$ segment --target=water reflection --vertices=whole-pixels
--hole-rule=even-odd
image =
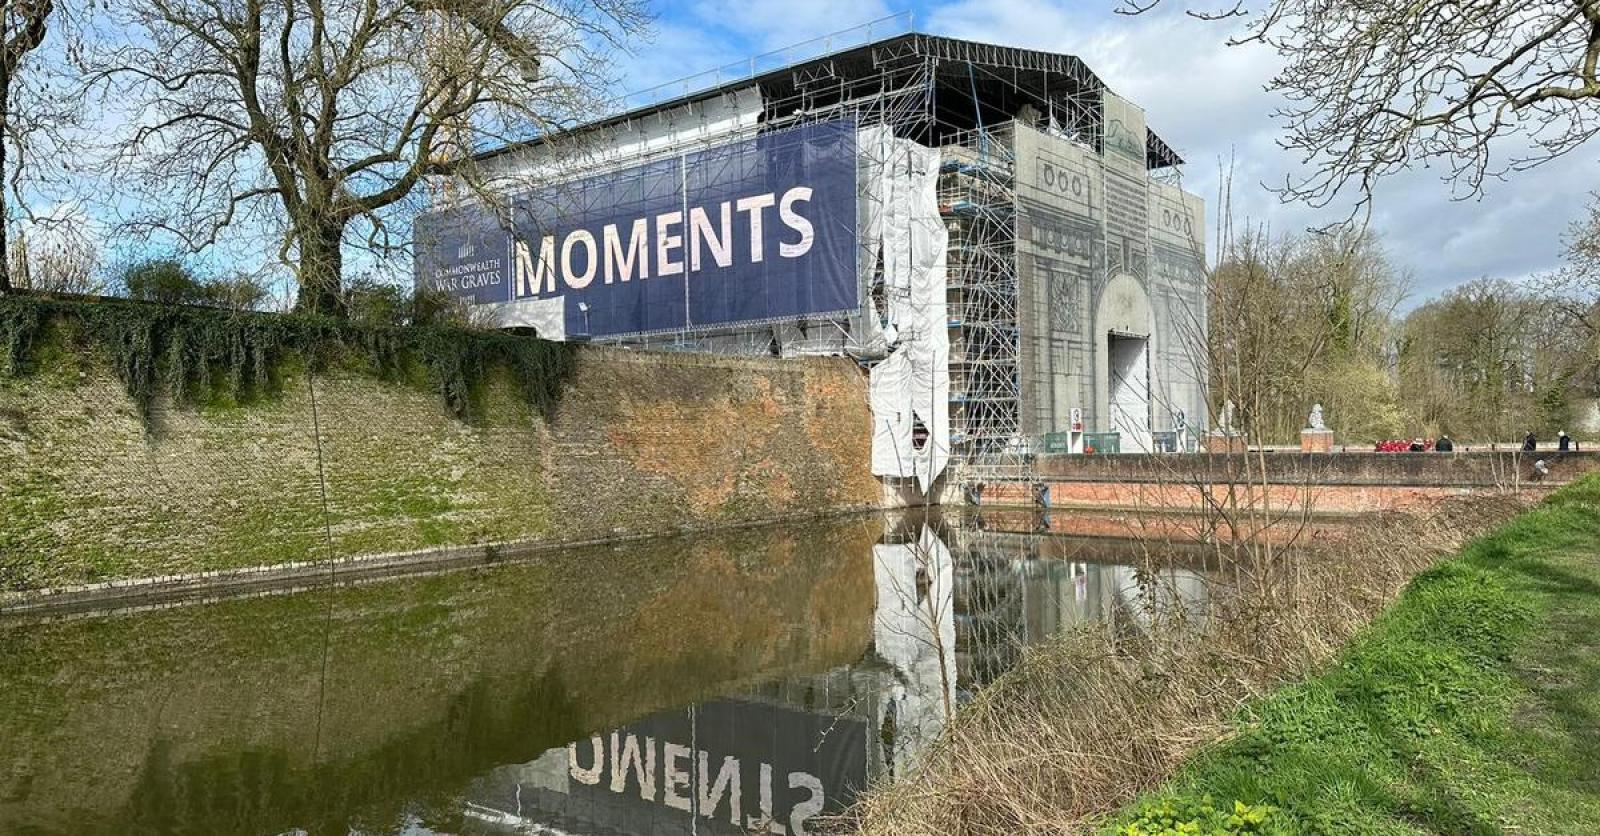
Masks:
[[[1139,631],[1159,612],[1194,611],[1204,594],[1205,549],[1068,533],[1042,519],[905,516],[890,520],[860,518],[540,556],[527,563],[130,615],[0,625],[0,833],[246,833],[560,834],[807,833],[869,781],[911,768],[955,707],[1013,665],[1021,648],[1086,621]]]

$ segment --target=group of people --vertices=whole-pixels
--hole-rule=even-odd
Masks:
[[[1578,449],[1577,442],[1563,430],[1557,434],[1557,451],[1562,452],[1572,452]],[[1530,430],[1524,436],[1521,449],[1525,452],[1537,451],[1538,443],[1535,433]]]
[[[1448,435],[1443,435],[1436,440],[1419,438],[1410,441],[1402,440],[1390,440],[1378,442],[1375,447],[1376,452],[1453,452],[1454,444]],[[1552,461],[1557,460],[1564,454],[1578,451],[1578,443],[1563,430],[1558,433],[1556,438],[1557,456],[1548,462],[1546,457],[1535,456],[1529,478],[1534,481],[1541,481],[1549,474]],[[1539,450],[1537,435],[1530,430],[1525,434],[1520,449],[1526,453],[1535,453]]]
[[[1443,435],[1438,440],[1418,438],[1409,441],[1405,440],[1389,440],[1377,442],[1375,452],[1453,452],[1454,444],[1448,435]]]
[[[1578,444],[1563,430],[1558,433],[1557,440],[1557,449],[1559,455],[1578,450]],[[1549,466],[1545,458],[1536,457],[1531,478],[1535,481],[1542,481],[1549,473]],[[1522,452],[1537,452],[1538,444],[1536,435],[1530,430],[1525,434],[1522,444]]]
[[[1375,452],[1452,452],[1455,444],[1447,434],[1435,439],[1417,438],[1409,441],[1404,439],[1379,441],[1375,446]],[[1563,430],[1557,434],[1557,451],[1562,452],[1576,452],[1579,448],[1577,442]],[[1535,452],[1538,448],[1538,441],[1534,432],[1528,431],[1523,438],[1521,450],[1525,452]]]

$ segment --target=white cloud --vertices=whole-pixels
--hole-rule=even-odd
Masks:
[[[960,0],[937,9],[932,27],[940,33],[1077,54],[1111,87],[1146,109],[1149,124],[1186,158],[1185,186],[1206,198],[1215,212],[1219,159],[1234,159],[1233,198],[1234,214],[1285,232],[1340,219],[1348,212],[1348,204],[1319,211],[1300,204],[1283,205],[1264,185],[1278,186],[1301,171],[1296,156],[1278,146],[1283,131],[1271,115],[1282,101],[1263,89],[1282,64],[1279,56],[1259,45],[1230,47],[1224,42],[1237,28],[1180,15],[1175,7],[1139,18],[1111,14],[1111,2],[1071,7],[1042,0]],[[1560,237],[1595,187],[1593,150],[1584,150],[1542,168],[1493,184],[1483,200],[1455,201],[1438,168],[1408,172],[1380,185],[1371,222],[1400,266],[1410,269],[1416,278],[1414,302],[1481,275],[1519,278],[1554,268],[1560,261]]]
[[[1146,109],[1149,125],[1186,158],[1185,187],[1205,197],[1215,213],[1221,161],[1233,158],[1233,215],[1279,231],[1297,230],[1344,218],[1348,205],[1319,210],[1299,204],[1283,205],[1265,186],[1279,185],[1299,171],[1297,156],[1278,147],[1282,131],[1271,116],[1280,101],[1263,89],[1282,63],[1276,54],[1262,46],[1227,47],[1225,41],[1236,25],[1195,20],[1172,7],[1137,18],[1113,14],[1115,0],[1086,0],[1070,3],[1045,0],[952,0],[919,14],[918,29],[951,36],[1068,53],[1081,57],[1109,86]],[[1594,150],[1584,150],[1547,166],[1491,185],[1488,197],[1480,201],[1453,202],[1450,186],[1439,180],[1440,169],[1411,171],[1381,186],[1371,222],[1398,263],[1417,277],[1413,302],[1482,275],[1518,278],[1550,269],[1559,264],[1561,235],[1587,202],[1587,192],[1596,186]],[[699,0],[687,9],[701,38],[716,30],[751,51],[775,48],[878,16],[886,8],[877,0],[862,3],[828,0],[808,4]],[[705,60],[685,72],[711,64]]]

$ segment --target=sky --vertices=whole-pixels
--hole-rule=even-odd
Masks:
[[[684,93],[747,74],[753,55],[764,70],[780,65],[787,55],[805,59],[827,51],[819,41],[795,50],[786,48],[876,21],[874,34],[886,36],[910,30],[1078,55],[1114,90],[1146,109],[1147,123],[1185,158],[1183,187],[1205,199],[1214,218],[1222,167],[1231,159],[1234,228],[1250,224],[1277,233],[1291,233],[1340,221],[1349,215],[1348,205],[1320,209],[1282,203],[1264,184],[1281,184],[1298,170],[1295,155],[1278,147],[1284,133],[1271,114],[1280,101],[1263,89],[1281,64],[1278,55],[1264,46],[1226,46],[1240,23],[1202,21],[1182,14],[1181,0],[1167,0],[1154,12],[1136,17],[1114,13],[1119,0],[649,0],[656,19],[652,34],[616,60],[619,90],[640,91],[671,83],[670,93]],[[1484,276],[1522,281],[1560,266],[1563,236],[1600,186],[1595,174],[1600,143],[1593,143],[1548,165],[1487,186],[1487,195],[1468,201],[1452,200],[1452,186],[1427,169],[1408,172],[1384,182],[1378,189],[1370,226],[1380,237],[1394,264],[1411,278],[1403,311],[1458,285]],[[106,266],[173,251],[169,242],[128,239],[110,233],[121,198],[87,204],[69,194],[65,203],[57,195],[32,207],[39,215],[80,219],[104,241]],[[251,253],[270,266],[277,262],[260,226],[241,225],[226,244],[187,259],[205,273],[250,269],[239,253]],[[291,296],[293,281],[280,266],[268,273],[286,300]],[[368,256],[347,254],[347,267],[382,267]],[[719,78],[704,73],[738,64]],[[51,234],[49,227],[34,231],[35,238]],[[855,34],[842,47],[864,40]]]
[[[1114,90],[1145,108],[1148,124],[1185,158],[1183,187],[1204,197],[1214,212],[1222,165],[1232,159],[1235,226],[1246,220],[1275,232],[1292,232],[1344,219],[1348,205],[1316,210],[1300,204],[1283,205],[1264,184],[1280,184],[1298,169],[1295,155],[1277,146],[1283,132],[1271,115],[1279,100],[1263,90],[1281,62],[1266,46],[1226,46],[1238,24],[1196,20],[1175,6],[1137,17],[1115,14],[1116,0],[964,0],[900,3],[883,0],[684,0],[657,3],[654,35],[619,64],[624,88],[642,90],[896,14],[899,20],[882,24],[888,35],[908,17],[917,31],[1077,55]],[[1377,192],[1371,223],[1396,265],[1412,276],[1408,308],[1461,283],[1485,276],[1519,281],[1559,266],[1563,235],[1600,186],[1596,166],[1600,145],[1592,144],[1553,163],[1488,185],[1485,197],[1464,201],[1452,200],[1452,187],[1427,170],[1410,171],[1384,183]]]

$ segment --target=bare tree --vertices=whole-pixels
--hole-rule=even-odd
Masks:
[[[1214,402],[1235,401],[1237,426],[1261,442],[1284,443],[1295,439],[1313,402],[1328,404],[1336,430],[1345,438],[1364,438],[1396,430],[1401,420],[1385,362],[1393,330],[1394,314],[1404,294],[1404,277],[1393,268],[1375,236],[1342,227],[1334,234],[1285,235],[1272,238],[1257,230],[1226,244],[1210,277],[1209,365]]]
[[[13,236],[8,249],[9,267],[16,288],[70,294],[90,294],[103,292],[105,284],[96,277],[101,262],[98,244],[87,234],[83,224],[62,222],[36,225],[31,236],[19,229]]]
[[[591,112],[609,85],[607,54],[646,25],[638,0],[135,0],[122,15],[126,38],[101,45],[92,58],[95,83],[132,106],[137,123],[111,161],[120,187],[138,190],[149,208],[128,222],[133,228],[173,234],[194,250],[210,246],[229,226],[277,223],[278,255],[299,279],[298,310],[338,314],[344,246],[364,246],[385,255],[406,243],[392,212],[430,175],[450,175],[477,183],[470,150],[550,133]]]
[[[1217,0],[1195,0],[1202,5],[1185,7],[1194,17],[1248,19],[1246,32],[1230,43],[1259,42],[1275,48],[1287,64],[1268,86],[1289,101],[1279,112],[1289,134],[1282,144],[1303,154],[1310,173],[1285,182],[1282,195],[1321,206],[1354,188],[1357,208],[1370,202],[1372,189],[1383,177],[1417,164],[1442,163],[1459,196],[1479,195],[1488,179],[1550,161],[1579,147],[1600,129],[1600,0],[1413,0]],[[1499,139],[1521,134],[1528,150],[1500,161],[1490,153]],[[1164,0],[1124,0],[1119,12],[1137,15],[1159,6]]]
[[[1400,355],[1400,383],[1423,426],[1464,437],[1489,440],[1514,438],[1531,428],[1544,435],[1563,428],[1571,417],[1574,396],[1587,393],[1596,362],[1581,332],[1582,325],[1546,294],[1503,280],[1481,279],[1461,285],[1410,312],[1404,323]]]
[[[20,117],[18,96],[26,92],[20,80],[25,70],[25,61],[44,41],[55,6],[53,0],[0,0],[0,179],[15,188],[28,128],[26,119]],[[9,259],[6,252],[10,211],[8,189],[0,188],[0,293],[9,292],[12,288]]]
[[[1552,274],[1544,277],[1542,283],[1553,299],[1564,308],[1564,313],[1583,329],[1593,350],[1600,339],[1600,194],[1596,194],[1588,208],[1586,216],[1572,223],[1565,238],[1565,265]]]

